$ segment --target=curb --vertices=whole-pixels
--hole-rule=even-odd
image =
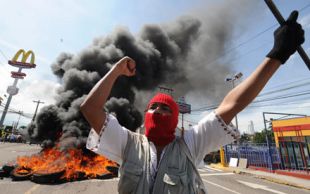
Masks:
[[[290,182],[275,178],[267,176],[261,175],[257,175],[257,174],[242,170],[243,169],[233,168],[233,169],[229,167],[224,167],[218,164],[210,164],[211,167],[219,169],[226,171],[235,173],[236,174],[242,174],[251,175],[257,178],[263,179],[268,181],[272,182],[289,186],[293,186],[294,187],[303,189],[308,190],[310,190],[310,188],[308,187],[302,186],[304,185],[299,185],[295,183]],[[284,176],[286,175],[281,175]]]

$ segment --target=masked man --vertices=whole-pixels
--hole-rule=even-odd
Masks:
[[[196,167],[203,159],[206,154],[234,141],[239,137],[239,133],[230,123],[234,116],[246,107],[256,97],[279,67],[289,58],[304,41],[304,32],[297,22],[298,12],[294,11],[283,25],[274,32],[274,46],[263,61],[249,77],[227,94],[223,101],[216,110],[207,115],[189,130],[185,130],[182,138],[175,137],[175,131],[178,121],[178,106],[171,96],[161,93],[152,98],[147,107],[144,119],[145,135],[134,133],[121,126],[113,115],[106,114],[103,109],[115,80],[120,76],[134,76],[136,64],[134,60],[128,57],[124,57],[114,65],[111,69],[94,87],[81,105],[81,111],[92,128],[87,143],[87,148],[112,160],[120,164],[120,178],[118,188],[119,193],[135,193],[142,194],[153,193],[157,194],[174,193],[180,194],[195,193],[207,193]]]

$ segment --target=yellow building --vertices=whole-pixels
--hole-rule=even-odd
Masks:
[[[283,165],[287,168],[305,170],[309,170],[310,168],[310,117],[304,117],[300,118],[296,118],[283,120],[272,120],[272,126],[275,138],[276,145],[279,149],[281,156],[281,161]]]

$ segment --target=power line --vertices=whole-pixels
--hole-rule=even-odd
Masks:
[[[251,103],[257,103],[261,102],[270,101],[282,99],[294,97],[305,95],[306,95],[310,94],[310,90],[306,90],[308,91],[303,91],[297,94],[288,95],[284,95],[275,97],[268,98],[260,100],[257,100]]]
[[[299,12],[303,12],[305,10],[310,7],[310,3],[308,4],[299,10]]]
[[[8,111],[10,113],[16,114],[20,111],[14,108],[9,108]],[[22,116],[29,118],[32,118],[33,114],[29,113],[27,113],[23,112]],[[0,112],[3,112],[4,106],[5,108],[5,104],[2,103],[0,106],[0,107],[2,110],[0,110]]]
[[[296,88],[309,85],[310,82],[306,82],[306,83],[297,84],[292,86],[287,87],[278,89],[276,90],[266,92],[261,94],[257,96],[257,99],[256,101],[260,101],[262,100],[258,100],[261,97],[266,95],[273,94],[281,92],[292,89],[296,89]],[[214,109],[218,106],[220,102],[218,102],[218,103],[214,105],[204,106],[204,105],[199,108],[193,108],[192,111],[209,110]],[[309,80],[309,78],[305,78],[307,79],[296,80],[296,81],[280,84],[285,86],[289,85],[293,83],[299,82],[307,80]],[[268,98],[264,98],[266,99]]]
[[[299,87],[306,86],[308,86],[310,83],[310,82],[306,82],[308,83],[298,84],[300,85],[291,86],[289,87],[276,90],[264,93],[262,93],[262,94],[258,96],[258,98],[268,95],[281,92],[286,91],[291,89],[295,89]]]
[[[32,115],[29,113],[24,113],[22,112],[21,114],[19,110],[19,112],[13,111],[9,111],[11,110],[7,111],[8,113],[15,114],[19,114],[24,117],[30,119],[32,118]],[[3,112],[3,110],[0,110],[0,112]]]
[[[242,57],[247,55],[255,51],[256,51],[262,47],[263,47],[268,44],[272,44],[269,42],[267,43],[265,43],[257,47],[252,49],[253,50],[248,50],[246,53],[236,56],[229,61],[231,62],[241,58]]]
[[[288,82],[283,83],[276,85],[272,86],[274,87],[269,88],[269,90],[275,89],[276,87],[276,89],[283,86],[287,86],[291,84],[293,84],[297,82],[302,82],[303,81],[310,80],[310,79],[308,76],[307,78],[303,78],[301,79],[295,80]],[[264,94],[263,92],[262,94]]]
[[[298,104],[302,104],[303,102],[304,101],[309,99],[309,97],[303,97],[305,98],[292,99],[294,100],[290,99],[287,101],[283,101],[278,103],[274,103],[262,104],[261,103],[257,105],[249,105],[248,108],[249,106],[254,107],[258,107],[265,106],[274,105],[272,106],[283,105]],[[309,103],[310,105],[310,102],[306,102],[304,103]]]
[[[220,56],[216,57],[212,60],[208,62],[207,63],[207,64],[211,64],[215,62],[224,56],[230,53],[234,50],[240,47],[257,38],[277,25],[275,23],[274,25],[262,31],[245,41],[241,43],[236,46],[229,49]],[[244,56],[258,49],[256,48],[252,50],[241,56]],[[238,58],[239,57],[234,57],[236,58],[232,60],[234,60]],[[257,47],[259,48],[262,46]]]
[[[310,93],[310,91],[308,90],[306,91],[302,91],[301,93],[289,95],[275,96],[277,97],[268,98],[256,101],[253,101],[252,104],[264,102],[268,101],[279,100],[289,98],[301,96],[305,95],[309,95]],[[193,109],[192,112],[199,112],[203,111],[212,110],[216,109],[219,105],[218,103],[217,105],[213,105],[209,106],[196,109]]]
[[[8,62],[9,60],[8,58],[4,53],[0,48],[0,52],[4,57]]]
[[[298,102],[294,101],[287,101],[276,103],[261,104],[257,105],[250,105],[246,107],[249,108],[258,108],[262,107],[275,106],[291,106],[291,105],[295,106],[299,104],[309,104],[310,106],[310,102],[307,102],[303,103],[299,101],[301,101],[305,99],[305,98],[303,99],[297,99],[299,100]],[[309,99],[309,97],[305,97],[308,99]]]
[[[253,40],[254,40],[266,32],[270,30],[279,25],[280,24],[277,23],[273,24],[273,25],[258,33],[246,40],[240,43],[236,46],[229,49],[220,56],[216,57],[213,59],[205,63],[207,64],[211,64],[215,62],[221,58],[229,53],[230,53],[234,50],[244,45]],[[308,8],[310,5],[310,4],[307,4],[307,5],[300,9],[299,8],[299,12],[301,12]],[[251,51],[245,54],[245,55],[250,53],[258,49],[255,49]]]

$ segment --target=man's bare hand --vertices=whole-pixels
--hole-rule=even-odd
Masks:
[[[122,75],[130,76],[134,76],[136,72],[136,64],[134,60],[127,56],[125,56],[116,63],[115,68],[117,68],[118,72]]]

